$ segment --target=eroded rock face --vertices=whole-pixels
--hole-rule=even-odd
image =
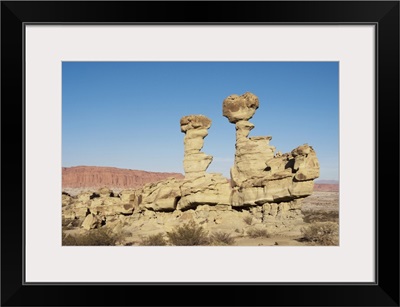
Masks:
[[[240,96],[232,95],[223,100],[223,114],[231,123],[235,124],[236,134],[236,148],[234,164],[231,170],[231,183],[220,174],[205,173],[213,157],[201,152],[212,121],[204,115],[191,115],[182,117],[180,121],[181,132],[185,133],[184,142],[184,178],[168,177],[145,185],[139,188],[123,190],[117,194],[108,188],[101,188],[94,192],[84,192],[75,197],[64,193],[62,197],[63,217],[69,219],[81,219],[83,229],[91,229],[107,225],[117,231],[121,226],[119,220],[128,216],[134,225],[139,220],[137,227],[151,231],[160,227],[168,228],[188,220],[196,220],[205,225],[232,228],[243,223],[243,210],[250,212],[252,217],[258,224],[275,228],[302,223],[301,206],[301,199],[313,193],[314,179],[319,178],[319,163],[314,149],[306,143],[287,153],[275,152],[275,147],[269,144],[272,136],[264,136],[248,137],[254,125],[248,121],[252,117],[259,106],[259,99],[253,93],[246,93]]]
[[[258,206],[268,204],[276,206],[278,212],[285,212],[284,203],[292,203],[296,200],[296,206],[301,206],[298,199],[308,196],[313,192],[314,180],[319,177],[319,163],[313,148],[307,144],[299,146],[288,153],[275,152],[275,147],[270,145],[271,136],[248,137],[254,125],[247,120],[254,115],[259,105],[258,98],[249,92],[241,96],[232,95],[223,100],[223,114],[230,122],[235,124],[236,132],[236,148],[234,164],[231,170],[231,180],[233,187],[231,198],[231,206],[238,207]],[[300,211],[295,210],[291,212],[291,218]]]
[[[255,113],[259,106],[259,101],[258,97],[251,93],[248,92],[240,96],[235,94],[227,97],[223,102],[223,116],[227,117],[230,122],[235,124],[236,132],[236,148],[234,165],[231,169],[231,180],[235,186],[240,186],[242,182],[251,177],[259,175],[265,168],[265,161],[273,157],[274,155],[275,147],[269,145],[269,141],[273,138],[269,136],[257,137],[248,137],[249,133],[254,127],[254,125],[248,121]]]
[[[206,170],[212,161],[212,156],[206,154],[200,151],[202,150],[204,143],[204,139],[208,134],[208,130],[211,125],[211,120],[203,115],[191,115],[182,117],[180,121],[181,131],[185,133],[184,142],[184,159],[183,163],[186,178],[200,176],[205,174]]]
[[[135,170],[123,169],[112,167],[77,166],[75,167],[62,167],[62,183],[63,189],[86,189],[95,190],[105,186],[111,189],[127,189],[131,188],[135,189],[141,187],[145,184],[161,180],[171,177],[180,178],[185,177],[181,174],[177,173],[148,172],[140,170]]]
[[[231,123],[236,123],[239,121],[244,120],[246,121],[252,118],[256,110],[259,106],[259,102],[258,97],[251,93],[248,92],[240,96],[235,94],[228,96],[223,102],[223,116],[227,117]]]
[[[141,210],[145,209],[155,211],[173,211],[177,208],[177,204],[181,197],[180,186],[183,180],[169,179],[146,185],[139,191],[139,195],[137,199],[137,205]]]

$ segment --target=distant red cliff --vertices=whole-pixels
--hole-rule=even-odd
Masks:
[[[103,187],[114,188],[139,188],[148,183],[154,182],[172,177],[179,179],[184,178],[183,174],[177,173],[150,172],[139,170],[134,170],[111,167],[81,166],[74,167],[62,167],[62,188],[99,188]]]
[[[314,191],[327,192],[338,192],[339,190],[339,184],[327,184],[315,183],[314,186]]]

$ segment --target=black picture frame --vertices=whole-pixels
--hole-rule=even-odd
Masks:
[[[399,1],[256,1],[252,2],[228,1],[75,1],[1,1],[1,192],[1,306],[210,306],[399,306]],[[81,23],[101,24],[105,22],[111,23],[220,24],[370,24],[376,27],[376,183],[376,283],[322,283],[318,284],[274,283],[208,283],[78,284],[24,284],[24,227],[25,179],[24,82],[24,25],[28,23],[58,24]]]

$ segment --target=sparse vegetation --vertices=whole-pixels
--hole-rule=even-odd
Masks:
[[[247,230],[247,234],[252,238],[256,238],[260,237],[269,238],[270,236],[267,230],[268,229],[260,228],[249,228],[251,229]]]
[[[89,230],[87,233],[79,235],[67,235],[63,232],[62,239],[62,245],[65,246],[111,246],[116,245],[119,239],[119,236],[113,233],[108,229],[101,228],[97,229]]]
[[[338,223],[334,222],[316,222],[307,227],[302,228],[301,231],[303,236],[302,240],[309,243],[311,245],[316,245],[327,246],[332,245],[334,246],[339,244],[339,227]]]
[[[302,212],[304,216],[303,220],[307,223],[324,222],[339,222],[339,212],[337,211],[314,211],[308,210]]]
[[[140,245],[147,246],[164,246],[168,245],[166,240],[165,239],[163,234],[162,233],[158,233],[158,234],[146,236],[141,239]]]
[[[248,215],[244,217],[243,220],[247,225],[252,225],[253,221],[253,218],[249,215]]]
[[[235,239],[228,233],[217,231],[211,235],[211,244],[214,245],[234,245],[235,243]]]
[[[167,234],[169,240],[172,245],[182,246],[210,245],[210,240],[208,236],[208,233],[204,230],[202,226],[197,225],[193,220],[183,225],[177,227]]]

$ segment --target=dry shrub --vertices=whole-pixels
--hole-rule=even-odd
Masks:
[[[247,215],[247,216],[244,217],[243,220],[247,225],[252,225],[253,219],[252,217]]]
[[[310,225],[310,226],[302,228],[301,230],[303,237],[303,241],[309,242],[310,245],[320,245],[322,246],[339,245],[339,227],[338,223],[332,222],[318,222]]]
[[[256,228],[249,228],[251,229],[247,230],[247,234],[252,238],[256,238],[261,237],[269,238],[270,236],[267,230],[266,229]]]
[[[189,246],[206,245],[210,245],[210,240],[208,236],[208,233],[204,230],[202,226],[197,225],[193,220],[181,226],[175,227],[172,231],[167,233],[168,238],[171,244],[177,246]]]
[[[147,246],[165,246],[167,245],[167,241],[165,239],[163,234],[162,233],[158,233],[158,234],[146,236],[142,238],[141,239],[140,245]]]
[[[65,246],[112,246],[116,244],[119,239],[119,236],[113,233],[110,229],[101,228],[99,229],[93,229],[84,234],[76,235],[67,235],[63,233],[62,240],[62,245]]]
[[[235,239],[228,233],[227,233],[219,231],[212,234],[210,239],[211,239],[212,246],[213,245],[234,245],[235,243]]]

